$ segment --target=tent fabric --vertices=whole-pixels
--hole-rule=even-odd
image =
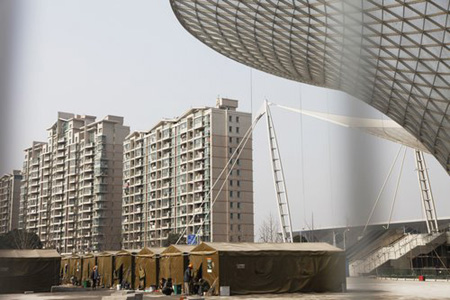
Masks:
[[[55,250],[0,250],[0,293],[24,292],[26,290],[41,292],[50,291],[51,286],[59,284],[61,257]]]
[[[197,246],[187,245],[170,245],[170,246],[164,249],[160,254],[162,256],[179,255],[183,253],[188,253]]]
[[[61,259],[61,255],[55,250],[39,250],[41,249],[25,250],[6,249],[4,250],[0,250],[0,258],[57,258]]]
[[[280,293],[295,292],[339,292],[345,285],[345,252],[326,243],[301,243],[283,244],[241,243],[237,244],[229,243],[202,243],[190,252],[190,259],[194,269],[194,276],[201,272],[202,278],[208,281],[209,285],[214,285],[214,290],[217,295],[221,286],[229,286],[232,294]]]
[[[197,282],[200,277],[207,281],[210,286],[215,285],[215,294],[219,293],[219,265],[219,252],[215,251],[215,252],[210,251],[208,252],[203,251],[201,252],[191,252],[189,256],[190,262],[193,266],[193,277]],[[211,268],[208,268],[208,264],[210,264]]]
[[[126,250],[121,250],[115,254],[114,271],[114,285],[121,284],[121,285],[127,283],[131,286],[133,283],[133,272],[132,274],[133,266],[133,258],[132,253]]]
[[[95,254],[95,255],[97,259],[98,270],[100,277],[100,281],[98,285],[103,286],[108,288],[113,286],[113,270],[114,256],[116,252],[110,251],[106,251],[99,253]]]
[[[60,276],[61,282],[62,284],[66,284],[70,283],[69,268],[70,261],[69,260],[70,256],[65,256],[61,258],[60,269]]]
[[[134,285],[135,289],[145,289],[151,286],[158,286],[158,277],[159,255],[165,248],[152,248],[144,247],[140,252],[136,254],[135,263],[135,278]]]
[[[93,268],[96,264],[96,259],[92,253],[88,253],[90,254],[83,255],[82,258],[82,273],[81,280],[82,282],[91,280],[90,279],[90,275]]]
[[[75,282],[79,281],[81,280],[82,272],[82,266],[81,257],[77,255],[71,255],[69,258],[69,280],[73,277]]]
[[[173,285],[178,285],[183,283],[183,279],[184,271],[187,267],[189,260],[188,255],[195,246],[187,245],[172,245],[162,251],[160,255],[159,266],[159,278],[166,278],[164,279],[172,278]]]

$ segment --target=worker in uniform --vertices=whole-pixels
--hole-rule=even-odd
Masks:
[[[192,280],[192,270],[193,266],[190,262],[187,268],[184,273],[184,293],[185,295],[189,295],[190,293],[190,284]]]

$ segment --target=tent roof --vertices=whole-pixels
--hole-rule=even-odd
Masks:
[[[152,256],[161,254],[166,248],[158,247],[154,247],[150,248],[148,247],[144,247],[144,248],[136,254],[139,256],[147,256],[151,257]]]
[[[0,258],[59,258],[62,256],[55,250],[43,250],[39,249],[29,250],[13,250],[7,249],[9,250],[0,250]]]
[[[155,254],[160,254],[167,248],[161,247],[150,247],[152,248],[147,248]]]
[[[129,253],[132,254],[136,254],[140,252],[142,250],[138,249],[123,249],[118,252],[120,252],[124,251]]]
[[[116,255],[119,251],[103,251],[99,253],[95,253],[94,255],[98,257],[112,256]]]
[[[94,257],[94,254],[90,252],[91,253],[82,254],[81,257],[84,258],[90,258]]]
[[[247,252],[252,251],[274,251],[311,252],[316,251],[339,252],[343,252],[343,250],[325,243],[207,243],[203,242],[194,248],[191,252],[216,251],[223,252],[236,252],[243,251]]]
[[[194,245],[170,245],[170,246],[165,249],[165,250],[161,252],[161,255],[166,255],[177,254],[188,253],[192,251],[195,247]]]
[[[119,256],[123,256],[132,255],[132,252],[130,251],[134,251],[136,250],[131,250],[123,249],[119,251],[118,251],[112,255]]]

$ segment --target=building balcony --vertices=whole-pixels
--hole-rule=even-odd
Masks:
[[[64,223],[60,220],[56,221],[51,222],[51,223],[53,226],[58,225],[58,226],[63,224]]]
[[[196,208],[192,211],[196,214],[203,213],[203,210],[205,210],[201,207],[197,207],[199,208]]]
[[[93,180],[94,176],[90,173],[88,174],[87,174],[84,176],[83,176],[82,180],[85,181],[89,181]]]
[[[82,213],[88,213],[92,212],[92,208],[90,207],[85,207],[81,208],[79,212]]]
[[[199,203],[203,202],[204,198],[202,197],[194,197],[194,203]]]
[[[91,224],[84,224],[80,227],[83,229],[91,229]]]
[[[93,164],[94,161],[93,158],[85,158],[83,162],[83,165],[86,165]]]
[[[199,186],[195,186],[194,191],[195,192],[200,192],[204,191],[204,189],[203,185],[197,185]]]
[[[92,219],[93,218],[89,215],[85,216],[87,215],[83,216],[79,219],[82,221],[91,221]]]

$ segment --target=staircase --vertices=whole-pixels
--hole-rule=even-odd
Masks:
[[[382,247],[368,254],[365,258],[356,260],[352,262],[351,261],[349,266],[350,276],[359,276],[371,273],[374,270],[390,260],[396,260],[407,255],[408,258],[414,258],[421,254],[429,253],[430,252],[440,245],[446,242],[446,237],[445,233],[434,233],[432,234],[407,234],[407,235],[386,247]]]

